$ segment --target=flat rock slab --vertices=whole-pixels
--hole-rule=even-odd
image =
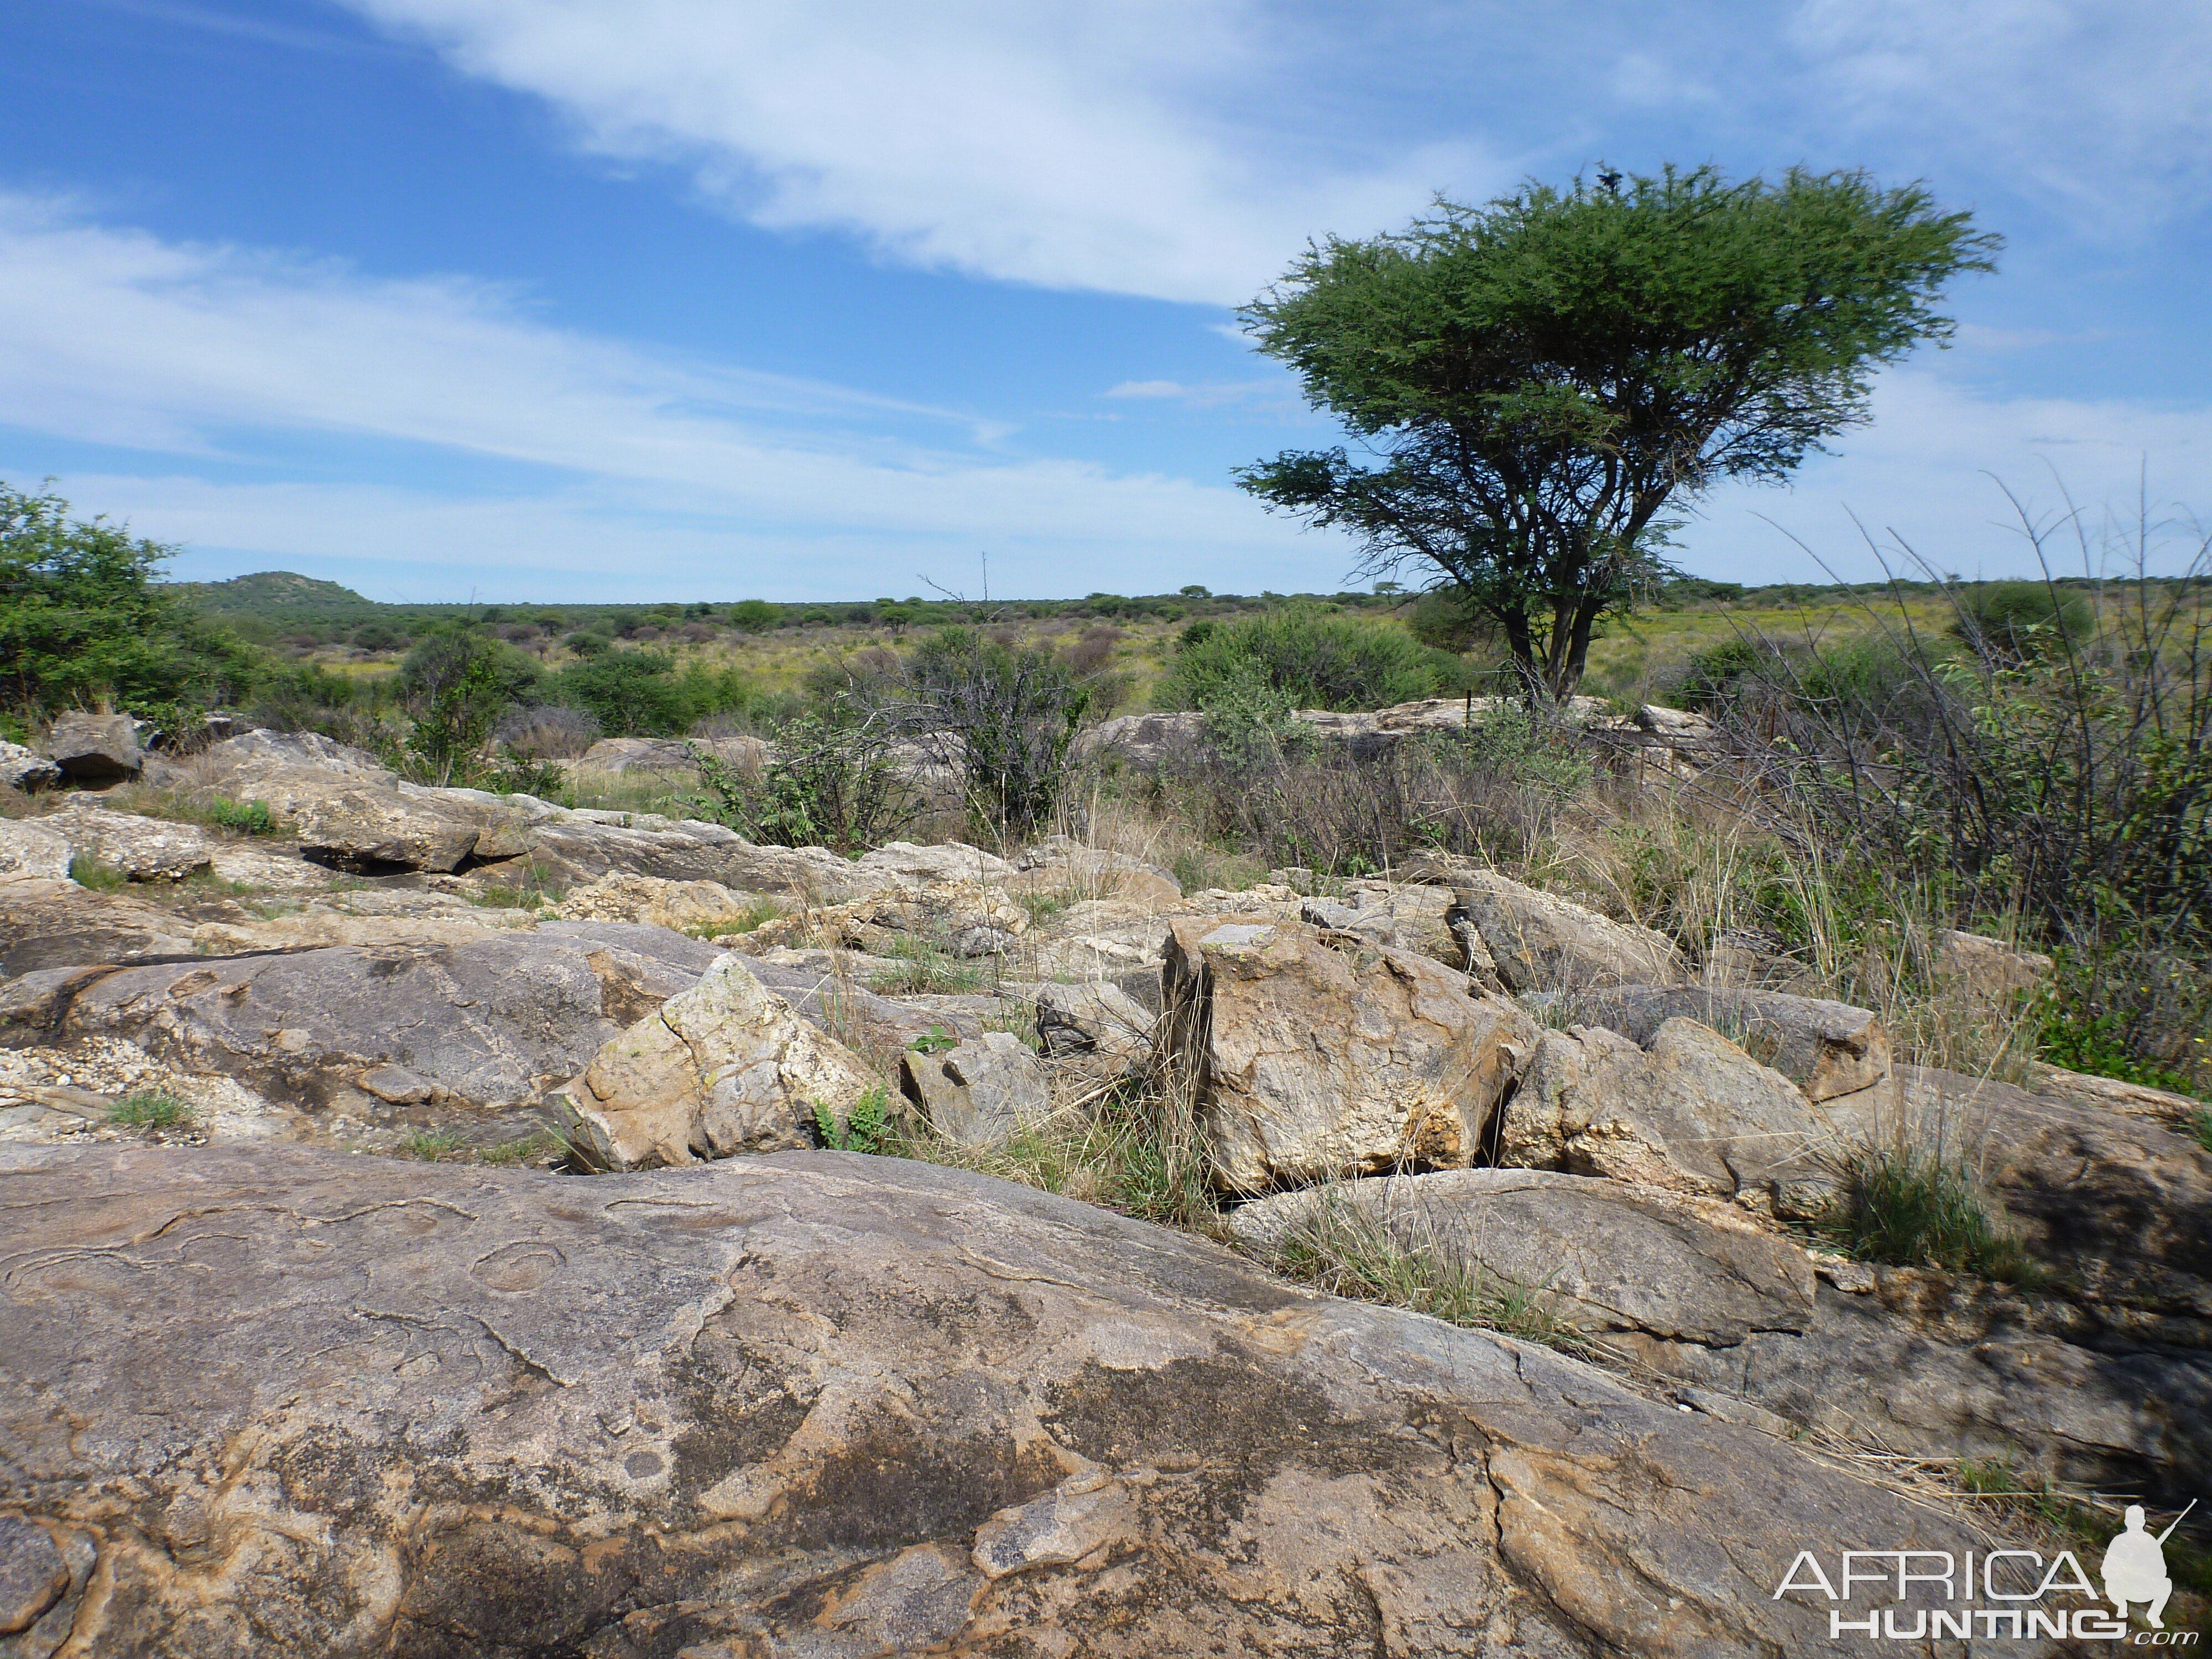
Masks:
[[[1773,1594],[1800,1548],[1976,1547],[1966,1528],[1763,1435],[1651,1403],[1542,1348],[1285,1287],[1217,1246],[1025,1188],[900,1161],[814,1152],[592,1180],[276,1150],[0,1152],[0,1506],[82,1555],[54,1611],[85,1659],[568,1654],[609,1659],[944,1654],[1667,1656],[1686,1659],[1880,1650],[1829,1642],[1824,1601]]]
[[[1528,887],[1492,872],[1461,871],[1451,874],[1453,923],[1474,928],[1503,988],[1513,993],[1567,993],[1625,985],[1680,985],[1691,979],[1687,963],[1670,940],[1650,929],[1613,920],[1561,896]]]
[[[1813,1267],[1802,1249],[1741,1224],[1717,1225],[1675,1196],[1609,1181],[1547,1171],[1483,1169],[1355,1182],[1275,1195],[1235,1210],[1228,1224],[1241,1241],[1273,1252],[1302,1227],[1322,1236],[1347,1224],[1381,1230],[1403,1249],[1452,1261],[1502,1296],[1528,1294],[1544,1310],[1575,1329],[1597,1333],[1632,1331],[1713,1346],[1733,1346],[1755,1330],[1803,1331],[1812,1321],[1815,1285]]]

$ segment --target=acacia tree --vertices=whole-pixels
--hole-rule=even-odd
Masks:
[[[1288,453],[1237,472],[1241,484],[1273,507],[1359,538],[1365,577],[1417,566],[1496,621],[1531,692],[1564,700],[1580,682],[1594,623],[1665,570],[1670,502],[1681,506],[1725,478],[1779,481],[1827,438],[1866,419],[1873,369],[1954,329],[1935,308],[1947,280],[1964,270],[1990,270],[2001,242],[1914,185],[1883,190],[1862,173],[1788,173],[1778,185],[1669,167],[1656,177],[1580,179],[1566,191],[1535,184],[1480,209],[1438,201],[1434,213],[1394,235],[1313,245],[1280,283],[1239,313],[1261,349],[1297,370],[1311,404],[1340,417],[1374,459],[1358,463],[1343,449]]]

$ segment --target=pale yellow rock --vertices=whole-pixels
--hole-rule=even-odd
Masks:
[[[781,998],[770,992],[733,956],[726,956],[692,988],[678,994],[605,1044],[564,1096],[580,1146],[591,1161],[605,1168],[626,1170],[666,1166],[808,1146],[806,1129],[818,1104],[840,1119],[875,1082],[862,1062],[835,1039],[800,1018]]]
[[[712,880],[678,881],[613,871],[590,884],[569,890],[556,910],[557,917],[569,921],[612,921],[649,923],[678,932],[734,932],[755,919],[759,902],[757,896],[736,891]]]

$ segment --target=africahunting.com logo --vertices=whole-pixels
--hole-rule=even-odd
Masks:
[[[2063,1550],[2050,1558],[2029,1548],[1954,1553],[1917,1549],[1846,1550],[1834,1557],[1835,1571],[1813,1550],[1801,1550],[1773,1593],[1774,1600],[1792,1595],[1829,1602],[1830,1639],[1855,1637],[1891,1641],[2041,1639],[2123,1642],[2144,1648],[2190,1648],[2199,1644],[2200,1632],[2167,1629],[2164,1616],[2174,1589],[2163,1547],[2196,1500],[2161,1531],[2150,1534],[2142,1506],[2130,1506],[2099,1563],[2100,1585],[2089,1578],[2074,1552]]]

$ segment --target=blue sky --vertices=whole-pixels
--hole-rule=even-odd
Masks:
[[[1334,434],[1235,333],[1232,313],[1315,235],[1396,227],[1438,190],[1467,200],[1589,167],[1712,161],[1737,174],[1799,163],[1919,179],[2008,239],[2001,273],[1958,288],[1959,342],[1885,374],[1873,422],[1782,489],[1717,493],[1681,537],[1688,568],[1747,582],[1873,574],[1864,534],[1971,574],[2019,570],[2028,554],[1992,473],[2047,514],[2070,495],[2092,533],[2134,514],[2141,480],[2156,519],[2212,505],[2212,9],[2197,0],[1800,0],[1793,3],[1266,3],[1248,0],[902,4],[801,0],[14,0],[0,12],[0,479],[36,482],[180,548],[181,576],[291,568],[387,599],[859,599],[950,587],[1039,598],[1104,591],[1335,589],[1352,561],[1347,544],[1270,517],[1230,483],[1231,466]]]

